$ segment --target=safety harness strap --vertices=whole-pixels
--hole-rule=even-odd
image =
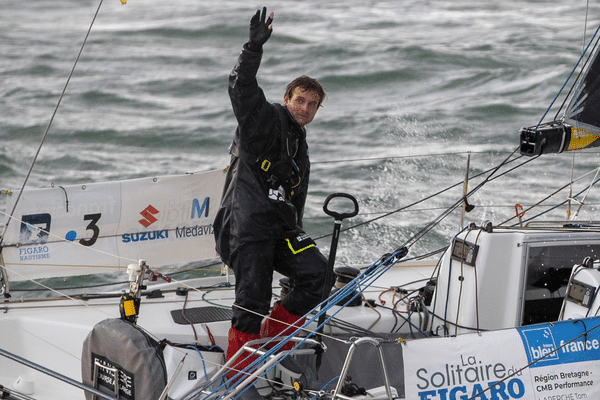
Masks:
[[[276,110],[280,114],[281,130],[279,140],[271,142],[270,146],[264,153],[259,155],[248,152],[242,149],[234,142],[230,145],[230,154],[252,165],[256,165],[263,174],[265,180],[271,189],[275,189],[282,185],[293,197],[295,189],[301,183],[300,173],[299,169],[290,151],[289,144],[291,134],[287,111],[282,105],[275,105]],[[279,146],[275,145],[279,142]]]

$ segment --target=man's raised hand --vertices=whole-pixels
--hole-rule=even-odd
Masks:
[[[267,10],[264,6],[262,12],[258,10],[251,20],[250,25],[248,48],[253,51],[260,51],[269,38],[272,32],[272,23],[274,14],[272,11],[267,20],[266,16]]]

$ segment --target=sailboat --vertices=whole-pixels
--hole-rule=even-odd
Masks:
[[[306,316],[307,322],[289,335],[250,342],[240,352],[240,356],[254,355],[257,360],[230,381],[225,376],[232,366],[224,361],[235,283],[226,265],[218,273],[201,277],[202,267],[216,262],[212,226],[225,176],[223,169],[201,173],[13,191],[7,198],[8,215],[2,237],[2,296],[0,327],[0,391],[5,399],[219,399],[271,397],[353,399],[516,399],[599,398],[600,388],[598,381],[600,353],[600,311],[599,224],[593,221],[524,221],[518,208],[512,225],[486,222],[464,226],[437,258],[410,255],[411,245],[420,238],[421,232],[369,265],[336,268],[336,285],[328,299]],[[520,130],[520,154],[532,156],[596,146],[600,123],[597,118],[598,48],[594,48],[561,119]],[[277,275],[273,284],[274,299],[285,295],[290,283]],[[25,297],[27,285],[46,288],[42,295]],[[469,191],[448,208],[468,207]]]

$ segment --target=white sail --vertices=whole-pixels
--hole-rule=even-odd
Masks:
[[[5,235],[2,252],[8,275],[11,280],[88,274],[104,272],[125,266],[142,258],[152,267],[216,258],[212,223],[220,202],[225,175],[222,170],[205,173],[137,179],[123,181],[27,190],[23,192]],[[7,210],[12,210],[18,193],[13,193],[7,200]]]

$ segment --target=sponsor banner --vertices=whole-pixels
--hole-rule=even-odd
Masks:
[[[563,400],[600,398],[600,328],[592,331],[586,336],[570,342],[584,332],[584,325],[589,329],[600,324],[600,317],[577,322],[569,321],[496,331],[462,335],[456,337],[423,339],[411,341],[404,347],[406,398],[424,400],[465,400],[469,399],[488,400],[528,399],[533,400]]]
[[[464,400],[472,398],[479,399],[533,399],[527,371],[516,372],[528,363],[518,334],[514,329],[476,334],[466,334],[455,337],[422,339],[411,341],[404,347],[406,398],[418,400]]]
[[[210,173],[163,178],[157,178],[151,181],[133,181],[122,187],[123,206],[121,212],[120,234],[117,244],[119,256],[129,259],[145,259],[149,266],[166,265],[206,259],[216,258],[213,223],[221,198],[225,174],[221,171],[215,171]]]
[[[547,400],[594,399],[600,398],[600,327],[600,318],[594,318],[564,321],[553,324],[516,328],[521,337],[530,368],[531,384],[534,389],[535,399]],[[586,335],[586,330],[590,330]]]
[[[43,189],[24,190],[6,233],[2,252],[10,280],[77,275],[97,272],[89,269],[89,266],[120,266],[116,251],[116,238],[120,219],[121,199],[119,182],[104,183],[66,186]],[[19,193],[13,193],[8,199],[7,212],[11,211]],[[83,266],[88,267],[86,272],[81,270]]]
[[[216,258],[213,228],[212,224],[220,202],[225,175],[221,170],[198,174],[137,179],[133,180],[28,190],[24,191],[5,236],[3,254],[11,280],[96,273],[122,267],[143,258],[151,268],[180,263]],[[11,211],[18,194],[14,193],[8,197],[7,210]]]

